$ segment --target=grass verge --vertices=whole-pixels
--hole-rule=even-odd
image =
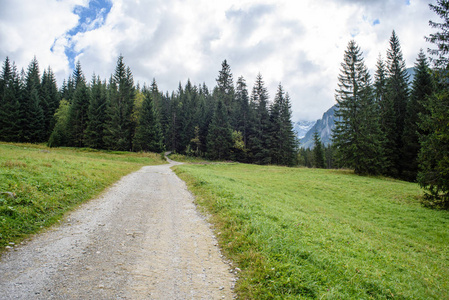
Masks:
[[[0,253],[9,243],[17,243],[27,236],[53,224],[67,211],[72,209],[79,204],[97,195],[107,187],[125,175],[140,168],[145,165],[160,164],[165,163],[159,154],[147,153],[111,152],[88,149],[50,148],[41,145],[0,143]]]
[[[239,164],[215,164],[211,165],[182,165],[175,168],[179,176],[186,181],[190,189],[196,196],[197,203],[209,213],[224,253],[242,269],[236,291],[240,299],[449,299],[449,212],[422,208],[418,199],[422,192],[416,184],[383,178],[361,177],[347,171],[288,168]]]

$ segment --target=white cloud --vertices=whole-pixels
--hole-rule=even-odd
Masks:
[[[334,104],[334,92],[343,55],[352,34],[364,53],[367,66],[374,69],[379,52],[384,58],[392,30],[396,29],[408,67],[413,65],[419,49],[428,47],[423,37],[429,34],[428,20],[435,17],[429,9],[426,0],[412,0],[408,6],[403,0],[363,1],[348,0],[300,1],[292,0],[266,1],[238,0],[222,1],[194,0],[156,0],[150,1],[128,0],[113,0],[113,6],[101,27],[74,35],[71,40],[87,78],[94,72],[106,79],[114,70],[117,57],[121,53],[133,72],[135,81],[150,83],[155,76],[161,90],[170,91],[177,89],[180,80],[184,85],[189,77],[194,84],[201,84],[204,80],[209,88],[213,88],[223,59],[227,59],[231,67],[235,80],[243,74],[250,90],[258,72],[262,73],[272,98],[275,94],[277,85],[281,82],[290,95],[295,119],[317,119]],[[87,1],[43,0],[15,1],[1,1],[4,8],[0,14],[0,58],[8,56],[20,66],[26,67],[35,53],[42,67],[49,65],[58,73],[58,82],[71,73],[64,50],[70,41],[66,33],[77,25],[78,16],[72,12],[76,4],[87,6]],[[97,20],[90,24],[93,28],[104,20]]]

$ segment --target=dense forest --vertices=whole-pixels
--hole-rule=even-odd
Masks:
[[[48,67],[41,76],[37,59],[33,59],[26,70],[20,70],[6,57],[0,77],[0,140],[10,142],[48,143],[51,147],[69,146],[124,151],[147,151],[160,152],[166,150],[218,160],[230,160],[249,163],[293,166],[298,164],[322,168],[345,167],[354,169],[356,174],[383,175],[417,182],[427,190],[426,197],[429,205],[448,207],[449,203],[449,114],[448,55],[449,1],[439,0],[429,7],[444,21],[440,23],[430,21],[430,26],[440,30],[426,39],[438,48],[430,50],[432,67],[422,49],[415,63],[415,77],[410,84],[398,36],[392,32],[385,60],[379,56],[373,80],[365,64],[362,51],[355,41],[351,40],[344,54],[336,91],[336,100],[338,105],[336,127],[333,134],[333,146],[323,147],[318,135],[314,136],[315,146],[313,150],[300,149],[292,124],[290,98],[280,83],[273,99],[270,100],[263,78],[258,74],[250,93],[244,77],[239,77],[235,84],[230,66],[224,60],[216,80],[217,85],[211,90],[204,84],[195,86],[189,81],[171,93],[159,91],[156,81],[142,87],[134,83],[132,71],[125,63],[122,54],[118,57],[115,72],[107,80],[94,75],[88,83],[79,61],[72,75],[58,88],[52,68]]]
[[[58,88],[52,69],[46,69],[40,77],[38,61],[34,57],[26,71],[17,72],[17,67],[6,57],[0,79],[1,111],[0,137],[2,141],[39,143],[46,142],[52,147],[66,146],[125,151],[148,151],[159,152],[167,150],[214,159],[263,164],[277,164],[291,166],[296,164],[297,142],[291,121],[290,97],[279,84],[274,100],[270,101],[262,76],[258,75],[250,95],[244,77],[238,78],[235,87],[230,67],[225,59],[218,75],[216,87],[211,92],[206,85],[195,86],[189,81],[170,94],[160,92],[155,80],[148,86],[139,87],[134,84],[132,72],[125,64],[123,56],[119,56],[114,74],[106,81],[94,75],[88,83],[78,61],[73,74]]]

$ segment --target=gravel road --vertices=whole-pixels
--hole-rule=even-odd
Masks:
[[[60,224],[5,253],[0,260],[0,299],[233,299],[232,289],[235,281],[230,265],[222,257],[211,229],[204,217],[197,212],[193,200],[184,183],[170,169],[174,162],[166,165],[144,167],[140,170],[124,177],[99,197],[90,201],[68,215]]]

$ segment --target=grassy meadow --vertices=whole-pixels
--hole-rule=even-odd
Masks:
[[[178,165],[175,169],[196,196],[197,203],[209,214],[224,253],[237,264],[241,270],[236,290],[240,299],[449,299],[449,212],[433,210],[422,207],[419,202],[422,192],[417,184],[377,177],[362,177],[345,170],[324,170],[238,164]]]
[[[165,163],[160,154],[98,151],[90,149],[50,148],[41,145],[0,143],[0,252],[10,243],[16,243],[29,235],[34,233],[57,222],[65,212],[72,209],[81,203],[92,198],[123,176],[144,166]]]

